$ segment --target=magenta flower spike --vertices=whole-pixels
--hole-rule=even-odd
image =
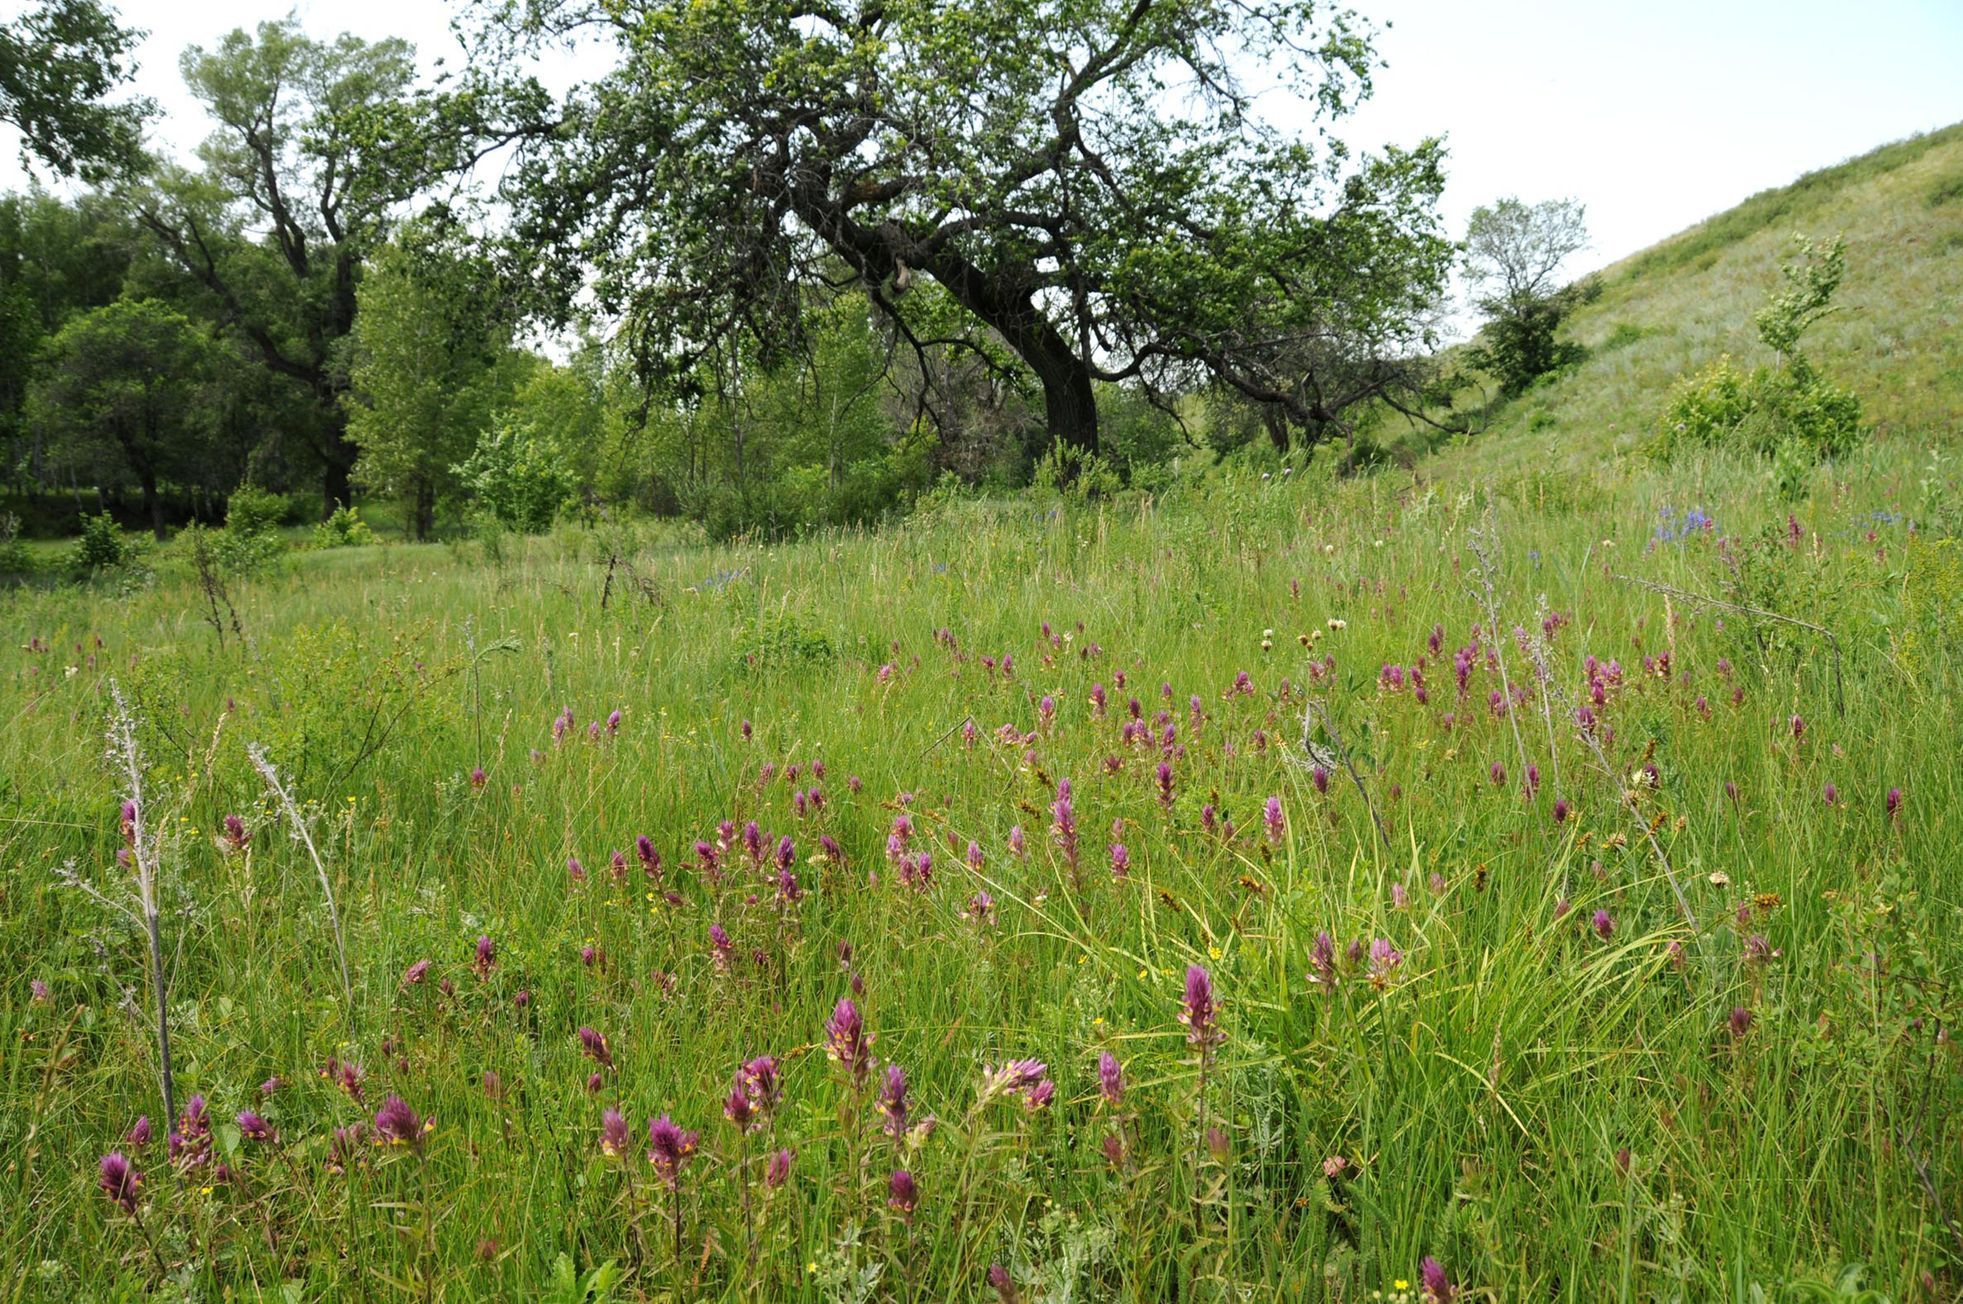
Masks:
[[[1597,909],[1593,914],[1591,922],[1592,928],[1603,941],[1611,940],[1615,927],[1613,919],[1609,912],[1605,909]]]
[[[916,1181],[907,1169],[893,1171],[889,1180],[889,1205],[910,1220],[918,1204],[919,1196]]]
[[[1099,1092],[1104,1102],[1113,1107],[1119,1107],[1122,1103],[1124,1088],[1122,1066],[1115,1056],[1108,1050],[1100,1053],[1098,1065]]]
[[[1203,1059],[1211,1058],[1212,1048],[1224,1039],[1224,1034],[1217,1026],[1218,1010],[1209,971],[1194,964],[1188,968],[1179,1022],[1187,1028],[1187,1042],[1198,1049]]]
[[[1422,1261],[1420,1267],[1420,1284],[1426,1304],[1450,1304],[1457,1294],[1457,1290],[1438,1261],[1428,1254]]]
[[[903,1137],[906,1131],[908,1112],[906,1075],[899,1065],[889,1063],[885,1069],[877,1099],[877,1106],[884,1117],[882,1126],[887,1135],[897,1141]]]
[[[373,1125],[380,1143],[392,1145],[404,1145],[419,1150],[423,1136],[429,1127],[401,1097],[390,1093],[374,1117]]]
[[[788,1148],[781,1148],[771,1154],[766,1166],[765,1179],[766,1188],[774,1190],[783,1187],[788,1179],[795,1152]]]
[[[615,1107],[608,1107],[602,1114],[600,1142],[602,1153],[613,1160],[625,1160],[631,1143],[629,1127],[621,1110]]]
[[[122,1208],[125,1212],[134,1215],[137,1208],[137,1195],[142,1176],[126,1156],[119,1152],[111,1152],[102,1156],[99,1166],[98,1185],[111,1202]]]
[[[684,1130],[674,1123],[667,1113],[649,1121],[648,1132],[650,1145],[648,1157],[659,1178],[672,1190],[678,1187],[681,1170],[697,1150],[700,1138],[698,1132]]]
[[[855,1003],[849,997],[840,999],[825,1026],[827,1056],[845,1069],[857,1090],[863,1090],[871,1065],[869,1048],[871,1039],[865,1033],[862,1016]]]
[[[610,1046],[605,1036],[589,1026],[580,1026],[576,1032],[584,1053],[598,1065],[609,1070],[614,1067]]]

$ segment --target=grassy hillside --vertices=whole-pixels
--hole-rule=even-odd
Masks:
[[[1507,471],[1542,464],[1581,470],[1635,446],[1649,433],[1675,378],[1727,352],[1747,366],[1769,360],[1752,331],[1752,315],[1774,287],[1794,232],[1818,238],[1845,235],[1849,270],[1837,300],[1842,308],[1807,336],[1808,353],[1833,380],[1860,393],[1881,440],[1954,440],[1963,435],[1963,124],[1887,146],[1758,196],[1604,270],[1602,296],[1574,317],[1569,334],[1590,350],[1585,363],[1507,406],[1473,447],[1446,454],[1440,470]]]

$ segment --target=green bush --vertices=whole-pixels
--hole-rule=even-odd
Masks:
[[[291,506],[288,498],[248,483],[238,487],[228,499],[225,527],[228,532],[241,537],[269,534],[277,530],[288,516]]]
[[[541,533],[549,529],[562,509],[571,502],[578,486],[574,473],[552,439],[533,421],[509,412],[501,414],[467,460],[455,470],[479,505],[510,528],[527,533]]]
[[[89,572],[112,570],[122,567],[130,560],[133,549],[120,527],[108,512],[82,518],[82,533],[76,545],[75,562],[78,567]]]
[[[1754,318],[1760,339],[1778,358],[1779,366],[1742,373],[1727,355],[1674,386],[1650,450],[1665,460],[1687,447],[1736,447],[1779,461],[1781,489],[1790,494],[1800,478],[1794,468],[1846,457],[1865,436],[1859,397],[1821,376],[1797,347],[1804,330],[1833,311],[1831,300],[1844,273],[1844,246],[1837,240],[1822,246],[1796,237],[1796,258],[1781,269],[1786,291],[1773,296]]]
[[[16,514],[0,512],[0,574],[24,575],[32,568],[24,543],[21,539],[21,520]]]
[[[315,526],[312,546],[323,549],[369,545],[375,543],[375,536],[367,524],[360,519],[357,507],[342,505],[328,518]]]

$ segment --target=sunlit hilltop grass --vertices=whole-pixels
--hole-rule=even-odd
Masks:
[[[4,1252],[12,1299],[133,1297],[161,1279],[196,1297],[489,1298],[1119,1299],[1330,1298],[1737,1298],[1860,1279],[1892,1298],[1950,1298],[1962,1280],[1957,1239],[1959,800],[1955,548],[1912,529],[1956,478],[1891,444],[1818,478],[1788,517],[1756,467],[1718,461],[1481,483],[1222,476],[1159,504],[951,501],[901,529],[772,548],[701,548],[609,526],[509,546],[394,546],[307,555],[212,602],[168,564],[152,587],[13,592],[0,664],[0,936],[7,962]],[[121,777],[102,760],[112,681],[132,700],[162,852],[177,1102],[201,1094],[213,1130],[167,1154],[140,928],[60,875],[123,901]],[[319,874],[245,754],[256,741],[300,802],[342,917],[354,1002],[346,1004]],[[1812,631],[1696,604],[1687,591],[1830,627],[1843,661]],[[98,1188],[108,1151],[142,1172],[126,1206]],[[781,1101],[737,1071],[778,1056]],[[659,1115],[700,1139],[650,1142]]]

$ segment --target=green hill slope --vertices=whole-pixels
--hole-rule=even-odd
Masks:
[[[1793,234],[1846,237],[1848,270],[1835,313],[1807,335],[1807,354],[1833,379],[1860,394],[1880,440],[1963,441],[1963,124],[1896,143],[1758,195],[1603,271],[1603,295],[1573,318],[1568,333],[1590,351],[1584,362],[1494,413],[1490,427],[1466,445],[1440,453],[1439,471],[1502,474],[1534,466],[1580,470],[1635,447],[1650,433],[1674,380],[1727,352],[1747,367],[1770,359],[1753,332],[1752,316],[1775,286]]]

